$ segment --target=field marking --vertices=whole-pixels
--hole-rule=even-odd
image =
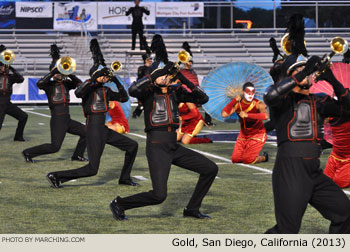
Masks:
[[[226,162],[228,163],[232,163],[231,160],[213,154],[198,150],[189,148],[190,149],[206,156],[212,157]],[[236,165],[242,166],[257,170],[264,172],[266,174],[272,174],[272,171],[267,169],[262,168],[255,166],[246,164],[236,163]],[[50,118],[52,117],[45,114],[39,113],[32,111],[27,111],[27,112],[42,116]],[[146,139],[146,136],[134,133],[128,133],[129,135],[133,135],[141,138]],[[350,191],[347,191],[343,190],[345,194],[350,195]]]
[[[44,114],[32,111],[26,110],[24,108],[24,111],[30,113],[38,115],[49,118],[51,118],[51,115]]]

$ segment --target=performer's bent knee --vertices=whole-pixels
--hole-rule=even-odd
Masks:
[[[240,157],[233,157],[233,155],[231,159],[232,163],[238,163],[242,162],[242,158]]]
[[[156,204],[160,204],[166,200],[167,196],[167,192],[161,192],[155,193],[153,190],[152,194]]]

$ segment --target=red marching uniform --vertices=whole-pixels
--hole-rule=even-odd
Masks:
[[[115,125],[113,124],[118,124],[124,128],[124,132],[127,133],[129,132],[129,126],[128,122],[120,105],[117,101],[110,101],[114,103],[114,107],[109,109],[108,112],[112,119],[112,121],[108,124]],[[119,133],[121,133],[120,131]]]
[[[336,125],[331,125],[332,132],[333,138],[333,148],[325,168],[324,174],[331,178],[340,188],[345,188],[350,186],[350,121],[346,121]]]
[[[190,110],[186,103],[182,103],[179,107],[179,111],[181,119],[181,124],[179,128],[179,132],[183,134],[187,134],[193,137],[194,136],[199,133],[204,124],[204,120],[201,114],[198,109],[199,108],[195,108]]]
[[[263,147],[267,139],[266,131],[262,119],[257,119],[249,118],[250,114],[261,114],[258,108],[258,104],[262,102],[255,98],[250,102],[248,103],[243,100],[239,101],[237,106],[236,113],[238,114],[243,111],[248,113],[248,118],[240,118],[241,129],[236,141],[233,151],[231,159],[233,163],[237,163],[254,164],[259,156],[259,153]]]

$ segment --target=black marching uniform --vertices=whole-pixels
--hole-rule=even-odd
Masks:
[[[137,80],[138,80],[149,74],[150,67],[143,65],[138,68],[137,75]],[[138,101],[138,105],[134,111],[133,114],[133,118],[140,116],[143,110],[142,102],[140,101]]]
[[[145,40],[143,33],[144,26],[142,20],[143,13],[146,13],[144,14],[149,15],[150,13],[150,11],[143,7],[136,5],[135,7],[131,7],[126,13],[126,17],[127,16],[131,14],[133,18],[132,24],[131,29],[132,27],[132,50],[136,49],[135,48],[136,42],[136,36],[137,32],[139,34],[140,46],[140,50],[146,49],[144,45],[144,38]]]
[[[76,121],[71,119],[69,112],[69,105],[70,99],[69,90],[75,89],[82,81],[74,75],[68,75],[69,78],[65,78],[60,81],[52,79],[55,74],[59,73],[56,68],[46,75],[37,82],[38,88],[44,90],[48,98],[48,101],[51,114],[50,124],[51,138],[51,144],[44,144],[23,150],[23,153],[27,161],[31,161],[31,158],[42,155],[59,152],[67,132],[74,135],[80,136],[78,143],[72,156],[72,160],[84,160],[83,155],[86,148],[86,131],[84,125]]]
[[[183,102],[190,102],[198,104],[203,104],[208,101],[208,97],[205,93],[188,81],[180,81],[186,84],[193,92],[189,94],[183,87],[168,87],[167,93],[162,93],[161,89],[153,84],[149,76],[147,76],[134,83],[129,89],[130,95],[137,98],[142,101],[145,113],[144,112],[145,132],[147,133],[146,148],[146,153],[152,182],[153,190],[122,198],[118,196],[114,201],[112,201],[110,206],[115,218],[120,220],[125,218],[123,211],[129,209],[162,203],[167,198],[167,182],[170,171],[171,164],[196,172],[200,174],[198,181],[192,196],[184,212],[188,211],[199,218],[205,216],[199,212],[202,201],[214,180],[218,171],[217,165],[206,157],[177,143],[177,137],[176,130],[179,125],[178,103]],[[115,210],[121,210],[123,214],[115,214]]]
[[[125,136],[114,131],[105,126],[105,120],[106,114],[109,108],[108,105],[110,100],[124,102],[128,101],[128,95],[123,87],[114,76],[111,80],[116,83],[119,90],[119,92],[114,92],[109,88],[103,86],[103,83],[99,83],[90,79],[86,81],[75,90],[76,96],[83,99],[82,106],[86,117],[87,139],[87,147],[89,159],[89,164],[77,169],[54,172],[47,175],[52,186],[55,187],[59,187],[61,183],[74,179],[93,176],[97,174],[99,167],[101,157],[106,143],[125,151],[125,159],[119,181],[120,184],[137,185],[136,183],[132,182],[130,175],[133,164],[137,154],[138,146],[137,142],[134,141]]]
[[[0,131],[6,114],[11,116],[18,120],[18,124],[14,138],[15,141],[24,141],[23,136],[24,129],[28,118],[28,115],[14,104],[11,101],[11,95],[13,90],[12,86],[16,83],[22,83],[24,80],[23,76],[16,71],[13,67],[9,67],[5,66],[5,72],[0,72]],[[9,69],[11,72],[13,73],[9,73]],[[1,63],[0,65],[4,66]]]
[[[314,207],[327,219],[331,221],[329,233],[350,233],[350,201],[341,189],[329,178],[321,172],[319,159],[321,150],[319,143],[323,135],[322,131],[324,118],[341,116],[342,111],[350,109],[350,96],[348,92],[335,78],[328,78],[327,81],[332,85],[338,100],[331,99],[329,96],[305,95],[293,92],[293,88],[308,75],[313,72],[306,74],[301,72],[292,77],[287,77],[276,85],[268,88],[264,97],[264,101],[269,107],[274,116],[274,123],[277,133],[278,149],[272,177],[272,181],[277,225],[267,231],[267,233],[298,233],[301,225],[301,221],[308,203]]]

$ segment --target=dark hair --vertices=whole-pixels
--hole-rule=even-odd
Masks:
[[[247,87],[251,87],[255,88],[254,84],[250,82],[246,82],[243,86],[243,88],[242,86],[243,92]]]
[[[155,53],[155,61],[163,61],[165,65],[167,62],[168,64],[168,56],[165,44],[164,43],[162,36],[159,34],[155,34],[152,39],[152,41],[150,49],[153,52],[151,53]]]

